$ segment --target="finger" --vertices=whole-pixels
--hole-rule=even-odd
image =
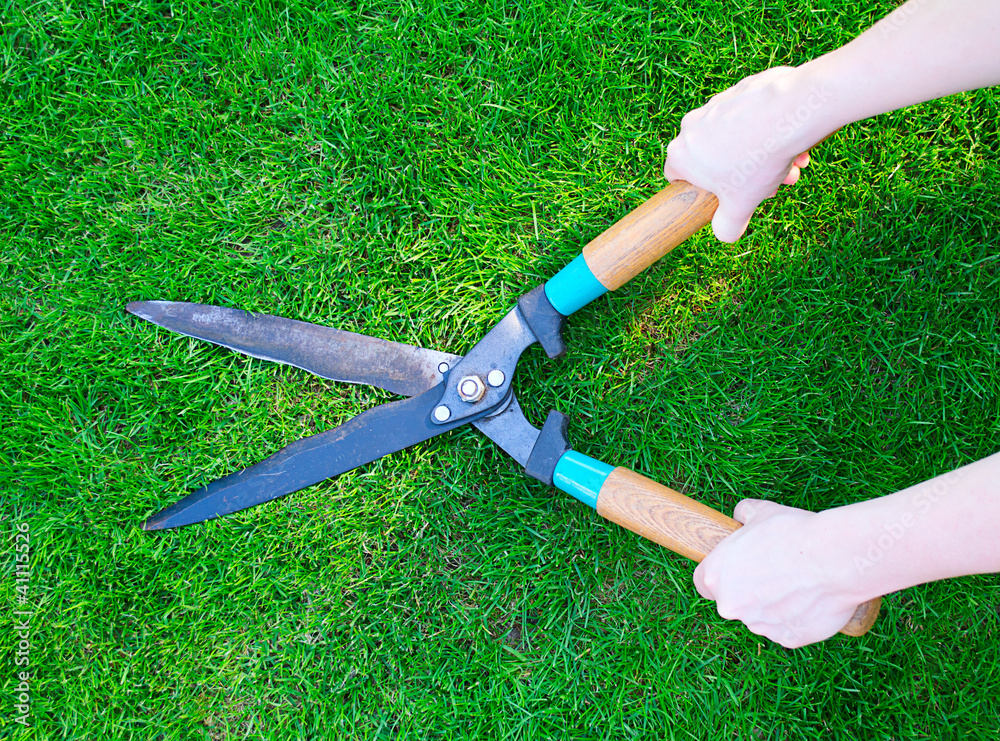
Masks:
[[[705,584],[705,569],[703,564],[699,564],[696,568],[693,575],[693,580],[697,591],[704,599],[714,600],[714,595],[711,589]]]
[[[751,631],[766,638],[774,643],[778,644],[786,648],[791,648],[787,646],[781,641],[784,636],[784,631],[780,626],[768,623],[762,623],[754,626]]]
[[[783,184],[788,185],[795,185],[799,180],[801,175],[801,171],[799,167],[793,165],[783,181]]]
[[[792,163],[795,167],[802,168],[806,167],[810,164],[811,160],[809,151],[807,151],[802,153],[795,158]]]
[[[717,602],[716,607],[717,612],[723,619],[730,620],[737,620],[741,619],[738,610],[728,604],[720,602]]]
[[[769,623],[753,622],[744,622],[745,627],[752,633],[769,639],[768,632],[772,627]]]
[[[817,639],[800,630],[796,629],[785,624],[776,627],[774,632],[776,637],[771,639],[784,647],[791,649],[800,648],[817,641]]]
[[[769,509],[773,507],[775,503],[764,500],[747,498],[739,502],[734,509],[733,515],[733,519],[740,523],[745,525],[762,515]]]

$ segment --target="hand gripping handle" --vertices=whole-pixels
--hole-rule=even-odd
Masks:
[[[545,284],[547,298],[559,312],[567,316],[606,292],[618,289],[711,221],[718,207],[716,196],[685,181],[678,180],[672,183],[617,222],[585,246],[581,254]]]
[[[724,538],[742,526],[734,520],[686,496],[625,468],[615,468],[575,451],[569,451],[561,457],[555,468],[553,480],[555,486],[594,507],[601,516],[673,551],[699,562]],[[840,632],[852,636],[861,636],[870,630],[879,612],[881,597],[861,604]]]

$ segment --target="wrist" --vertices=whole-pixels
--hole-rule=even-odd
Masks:
[[[792,157],[810,149],[847,123],[840,114],[843,107],[838,89],[827,73],[826,65],[818,64],[822,58],[790,70],[789,74],[774,81],[776,95],[781,102],[778,108],[781,112],[775,127],[782,141],[782,147]]]
[[[907,492],[897,493],[821,512],[824,523],[838,540],[838,579],[843,588],[863,602],[934,578],[931,574],[925,574],[926,566],[919,541],[923,541],[921,524]]]
[[[877,548],[879,534],[872,531],[870,515],[859,505],[866,504],[871,505],[871,501],[822,511],[816,514],[814,541],[820,550],[820,557],[825,558],[833,589],[859,604],[895,590],[886,583],[884,565],[885,549]]]

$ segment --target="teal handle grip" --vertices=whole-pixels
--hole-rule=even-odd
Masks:
[[[601,489],[614,467],[576,451],[570,450],[563,454],[555,466],[553,477],[553,482],[556,488],[571,495],[588,506],[596,509],[598,497]]]
[[[562,315],[568,316],[608,291],[606,287],[598,280],[587,264],[583,254],[581,253],[545,284],[545,294],[552,306]]]

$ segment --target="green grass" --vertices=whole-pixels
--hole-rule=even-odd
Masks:
[[[4,548],[0,635],[5,737],[40,739],[434,738],[895,739],[995,738],[1000,710],[999,585],[996,576],[957,579],[890,594],[874,632],[788,652],[719,617],[691,586],[692,564],[598,518],[594,512],[520,474],[518,466],[472,428],[451,434],[259,508],[177,532],[143,533],[142,519],[196,488],[390,398],[386,393],[329,382],[164,332],[124,314],[128,300],[168,299],[232,305],[463,353],[529,288],[555,273],[591,238],[660,188],[663,153],[684,112],[735,81],[774,64],[797,64],[847,42],[893,3],[559,2],[484,3],[85,3],[15,0],[0,9],[0,327],[2,448],[0,486],[5,544],[22,522],[30,528],[31,731],[15,725],[14,548]],[[802,184],[766,204],[743,241],[728,246],[701,232],[633,283],[572,317],[569,357],[553,364],[535,347],[521,361],[516,388],[536,424],[550,407],[571,414],[575,448],[648,474],[726,512],[747,495],[817,510],[885,494],[996,452],[1000,423],[997,215],[1000,106],[994,93],[979,91],[852,126],[818,148]]]

